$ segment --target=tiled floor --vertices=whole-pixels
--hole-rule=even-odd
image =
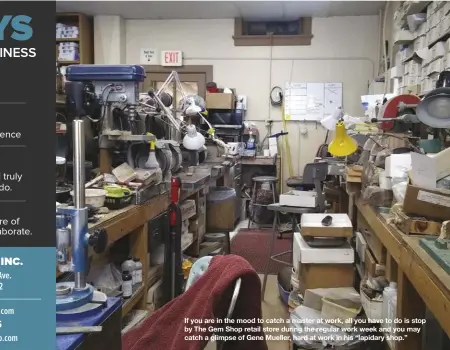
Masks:
[[[285,306],[282,302],[279,296],[277,284],[277,276],[269,275],[267,282],[265,299],[262,303],[263,319],[268,320],[280,319],[284,320],[288,318],[288,314],[287,310]],[[267,341],[268,349],[271,350],[290,350],[290,346],[288,341],[277,341]],[[283,324],[278,323],[274,324],[265,323],[264,327],[269,327],[279,329],[283,328]],[[216,345],[210,342],[204,350],[216,350]],[[279,335],[280,333],[276,331],[271,332],[266,332],[266,336],[268,334]],[[261,280],[262,282],[263,275],[260,275]]]

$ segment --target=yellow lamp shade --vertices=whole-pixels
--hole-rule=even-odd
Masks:
[[[343,122],[339,121],[336,125],[335,136],[333,140],[328,147],[328,152],[332,155],[338,157],[344,157],[350,155],[356,151],[358,147],[354,139],[348,136]]]

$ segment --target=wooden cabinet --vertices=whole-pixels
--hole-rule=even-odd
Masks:
[[[93,38],[92,19],[85,15],[80,13],[56,13],[56,22],[68,27],[74,27],[78,28],[78,34],[76,38],[68,37],[56,37],[56,59],[61,66],[76,64],[90,64],[94,63],[93,50]],[[59,49],[60,45],[69,42],[78,44],[79,54],[79,59],[69,60],[59,60]]]

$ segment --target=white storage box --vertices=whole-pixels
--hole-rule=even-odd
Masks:
[[[327,323],[330,323],[342,328],[349,327],[353,324],[354,319],[361,311],[362,308],[360,296],[356,291],[350,294],[339,296],[325,296],[322,300],[323,303],[321,313],[322,317],[327,320]],[[339,299],[340,297],[344,297],[343,299]]]
[[[362,263],[363,262],[365,261],[365,252],[367,247],[367,243],[366,241],[361,233],[357,231],[356,234],[356,251]]]
[[[361,303],[368,319],[372,319],[377,320],[382,319],[382,304],[383,304],[382,300],[375,300],[369,299],[363,291],[361,289]]]
[[[309,246],[299,232],[294,232],[293,253],[293,266],[298,266],[299,263],[306,264],[352,264],[354,261],[354,251],[348,242],[337,248],[313,248]]]
[[[353,234],[353,226],[351,221],[347,214],[329,213],[306,213],[301,215],[301,232],[303,236],[322,237],[351,237]],[[332,216],[332,222],[330,226],[322,226],[322,220],[327,216]]]
[[[318,202],[317,193],[314,191],[301,191],[293,190],[279,196],[279,201],[280,205],[296,207],[309,208],[314,208],[318,206]]]

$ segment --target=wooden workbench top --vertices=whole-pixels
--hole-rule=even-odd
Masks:
[[[359,198],[356,202],[357,208],[367,221],[374,232],[386,248],[388,252],[397,263],[399,267],[407,277],[427,306],[439,322],[444,331],[450,336],[450,275],[437,264],[419,245],[419,241],[421,237],[406,235],[389,223],[368,204],[364,204]]]
[[[169,192],[154,197],[145,203],[140,205],[130,205],[120,210],[116,210],[104,215],[99,221],[94,224],[89,224],[89,232],[98,229],[106,229],[108,236],[108,246],[112,244],[121,238],[163,212],[168,208],[169,202]]]

